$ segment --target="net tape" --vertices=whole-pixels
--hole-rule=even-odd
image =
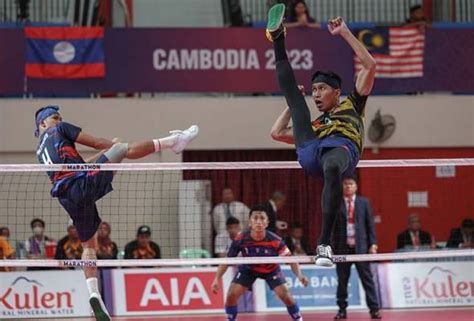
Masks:
[[[0,164],[0,172],[31,172],[54,171],[84,171],[93,170],[116,171],[175,170],[240,170],[263,169],[300,169],[301,167],[297,161],[285,161],[281,162],[275,161],[270,162],[205,162],[199,163],[193,162],[171,163],[111,163],[99,164],[95,163],[79,164]],[[403,167],[423,167],[446,166],[474,166],[474,158],[451,158],[449,159],[409,159],[387,160],[361,160],[358,165],[358,168]]]
[[[156,267],[218,265],[223,264],[229,265],[252,264],[279,264],[302,263],[314,263],[314,257],[308,256],[290,256],[288,257],[247,257],[225,258],[206,258],[184,259],[162,259],[140,260],[0,260],[0,267],[27,267],[31,266],[42,267],[77,267],[86,266],[109,267]],[[401,260],[426,259],[457,258],[474,257],[474,249],[455,250],[423,251],[414,252],[392,253],[370,254],[337,255],[333,256],[334,263],[355,262],[371,262]]]

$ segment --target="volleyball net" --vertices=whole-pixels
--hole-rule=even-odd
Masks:
[[[321,200],[322,182],[308,177],[296,162],[227,162],[223,163],[139,163],[46,165],[8,164],[0,165],[0,226],[10,232],[1,231],[15,251],[15,259],[0,260],[0,267],[54,267],[95,265],[105,267],[205,266],[218,264],[311,263],[321,226]],[[358,194],[369,198],[380,254],[342,254],[335,251],[334,262],[388,261],[401,260],[472,259],[474,252],[469,246],[474,241],[466,238],[455,244],[449,241],[452,229],[460,228],[463,219],[472,218],[474,206],[472,187],[474,183],[474,158],[450,159],[366,160],[359,162],[357,174]],[[51,185],[45,172],[70,172],[84,173],[116,172],[112,184],[114,190],[96,202],[101,219],[108,223],[103,234],[99,231],[99,245],[102,259],[95,261],[81,261],[82,248],[73,224],[63,207],[50,194]],[[227,233],[226,224],[227,217],[239,217],[241,230],[248,226],[248,209],[257,204],[272,206],[268,201],[276,196],[276,231],[283,239],[296,239],[302,232],[305,246],[298,248],[298,255],[287,257],[216,258],[218,251],[222,252],[222,234]],[[399,235],[408,228],[408,216],[418,218],[419,229],[430,233],[429,239],[421,237],[400,242]],[[333,233],[334,242],[346,242],[346,228],[342,211]],[[115,250],[110,248],[110,240],[117,245]],[[230,202],[229,208],[220,203]]]

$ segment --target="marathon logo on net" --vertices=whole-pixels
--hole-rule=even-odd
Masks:
[[[215,272],[197,272],[195,273],[158,273],[136,274],[130,273],[124,275],[126,303],[126,308],[128,312],[144,311],[162,311],[185,310],[204,310],[221,309],[224,304],[222,294],[216,295],[212,293],[211,287]],[[222,289],[222,282],[219,287]]]
[[[101,165],[100,164],[96,164],[90,163],[92,164],[73,164],[67,165],[67,164],[62,166],[62,170],[67,171],[67,170],[72,171],[80,170],[78,171],[87,170],[99,170],[101,169]]]
[[[421,277],[411,276],[403,277],[402,282],[404,298],[406,303],[410,305],[417,304],[474,304],[474,274],[459,275],[448,269],[443,269],[442,267],[436,266],[429,271],[425,277]]]
[[[63,291],[49,291],[48,287],[36,280],[22,276],[16,278],[9,286],[0,293],[0,316],[5,317],[31,317],[52,316],[56,315],[61,316],[70,315],[74,315],[73,295],[74,289]]]
[[[70,267],[96,267],[97,265],[97,261],[95,260],[64,260],[62,263],[63,266]]]

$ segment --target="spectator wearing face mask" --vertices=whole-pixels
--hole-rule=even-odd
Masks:
[[[25,247],[26,255],[28,259],[46,259],[46,244],[49,242],[55,242],[44,234],[45,230],[45,222],[39,218],[35,218],[30,222],[30,226],[32,231],[32,236],[28,238],[25,242]],[[42,268],[29,267],[28,270],[37,270]]]

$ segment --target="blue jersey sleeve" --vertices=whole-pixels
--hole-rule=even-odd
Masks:
[[[237,257],[241,250],[240,248],[241,242],[241,240],[235,240],[232,242],[227,254],[227,257]]]
[[[77,137],[82,130],[81,128],[66,122],[60,122],[57,126],[58,133],[62,135],[64,137],[73,142],[75,142],[77,138]]]

